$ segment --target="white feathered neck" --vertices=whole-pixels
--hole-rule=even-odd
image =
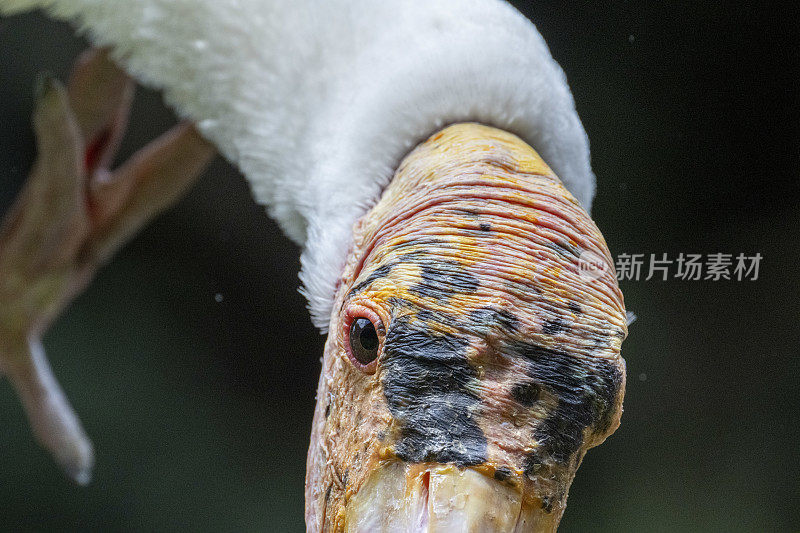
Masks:
[[[301,277],[314,323],[324,330],[328,324],[333,296],[350,245],[352,224],[374,204],[403,156],[419,142],[447,123],[472,120],[515,132],[538,151],[588,211],[595,190],[589,160],[588,143],[563,74],[534,26],[512,7],[498,0],[139,0],[0,0],[0,10],[9,13],[40,6],[58,18],[73,20],[97,45],[113,45],[115,58],[142,82],[164,90],[165,98],[182,115],[195,121],[203,134],[246,175],[257,198],[293,240],[304,245]]]

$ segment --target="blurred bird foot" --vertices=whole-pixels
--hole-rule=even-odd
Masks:
[[[33,119],[38,155],[22,191],[0,224],[0,372],[7,375],[21,399],[38,442],[50,451],[67,474],[79,484],[89,483],[94,460],[92,444],[50,370],[40,339],[51,323],[79,292],[84,290],[99,267],[151,219],[183,196],[216,152],[189,123],[181,123],[139,151],[115,170],[110,169],[126,126],[135,83],[110,60],[105,50],[88,50],[76,62],[67,88],[49,76],[42,76],[38,83]]]

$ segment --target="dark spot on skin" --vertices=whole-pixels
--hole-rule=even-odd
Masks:
[[[377,434],[377,437],[378,441],[384,441],[386,437],[386,433],[384,430],[380,430]],[[366,450],[366,445],[365,448]]]
[[[451,314],[439,311],[435,311],[423,309],[416,314],[417,319],[429,323],[437,323],[447,325],[455,325],[458,321],[457,317]]]
[[[547,513],[551,513],[553,508],[553,502],[551,498],[546,496],[542,498],[542,509]]]
[[[401,263],[407,262],[410,263],[417,263],[421,257],[425,255],[425,252],[421,250],[414,251],[403,254],[398,257],[398,262]],[[412,244],[415,246],[419,245],[416,243],[410,243],[406,245],[400,245],[397,247],[406,247]]]
[[[349,474],[349,469],[350,468],[346,469],[341,477],[342,483],[346,485],[348,480]]]
[[[533,406],[538,399],[540,394],[540,389],[539,385],[533,382],[528,382],[515,385],[511,392],[511,395],[514,400],[523,406],[528,407]]]
[[[570,311],[576,314],[582,314],[582,310],[580,305],[574,302],[569,302],[568,307]]]
[[[332,485],[329,485],[325,493],[325,502],[328,502],[330,498],[332,487]]]
[[[505,466],[501,466],[496,469],[494,473],[494,478],[499,481],[505,481],[509,479],[512,473],[510,469]]]
[[[610,345],[609,338],[606,336],[596,336],[594,339],[594,348],[604,348],[609,346]]]
[[[392,253],[399,254],[405,249],[422,247],[426,249],[417,249],[410,252],[403,253],[397,257],[398,262],[421,263],[419,262],[430,254],[427,248],[433,247],[442,248],[450,248],[452,244],[443,239],[432,237],[419,238],[396,244],[392,247]]]
[[[525,456],[523,463],[523,467],[525,474],[531,477],[539,474],[544,468],[544,466],[541,461],[541,457],[539,456],[538,451],[534,451]]]
[[[530,282],[525,282],[514,280],[509,280],[503,283],[509,294],[528,295],[533,294],[540,295],[542,294],[542,290],[534,284]]]
[[[514,314],[506,310],[489,307],[485,307],[471,312],[468,318],[469,325],[475,327],[479,330],[496,329],[505,332],[513,333],[517,331],[519,320]]]
[[[393,296],[388,298],[387,298],[386,302],[395,310],[406,309],[413,307],[410,301],[401,298]]]
[[[392,321],[385,342],[383,363],[383,388],[389,411],[400,426],[400,435],[394,447],[397,456],[405,461],[451,463],[464,467],[483,463],[486,459],[487,439],[478,425],[474,411],[481,401],[466,387],[477,373],[469,364],[466,357],[467,340],[450,335],[433,335],[425,326],[418,323],[410,324],[404,317]]]
[[[329,402],[326,406],[325,411],[325,416],[326,420],[328,418],[330,414],[331,405]]]
[[[603,329],[595,333],[591,333],[591,337],[593,341],[593,348],[602,348],[610,346],[610,335],[607,329]]]
[[[558,334],[567,329],[565,323],[561,317],[557,317],[556,319],[550,320],[545,321],[543,325],[543,332],[548,335],[554,335]]]
[[[472,294],[478,289],[478,279],[466,270],[460,263],[453,261],[425,261],[420,263],[422,281],[410,287],[410,291],[423,296],[434,298],[438,300],[445,300],[457,294]]]
[[[394,264],[387,264],[379,267],[369,274],[366,279],[353,287],[347,296],[349,297],[371,285],[376,280],[384,278],[389,274]]]
[[[425,246],[449,244],[445,239],[434,237],[420,237],[395,245],[395,249],[400,249],[404,247]],[[424,251],[420,250],[410,253],[414,255],[424,254]]]
[[[622,383],[622,376],[617,366],[604,359],[586,360],[571,356],[565,352],[525,342],[514,342],[505,349],[508,354],[526,359],[529,365],[526,373],[541,387],[546,389],[558,399],[557,407],[535,428],[534,437],[540,446],[527,457],[523,466],[527,475],[535,474],[543,465],[555,462],[563,464],[567,463],[583,443],[583,430],[591,425],[597,431],[604,432],[608,430],[614,414],[614,405]]]
[[[486,232],[491,231],[491,224],[487,223],[480,223],[479,225],[479,229],[482,231]]]
[[[563,241],[557,242],[548,242],[545,246],[555,251],[561,255],[565,257],[574,257],[576,258],[580,256],[581,252],[580,248],[572,244]]]

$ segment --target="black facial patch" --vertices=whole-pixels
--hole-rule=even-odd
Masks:
[[[558,316],[556,319],[550,320],[545,321],[543,325],[543,332],[548,335],[555,335],[565,330],[566,326],[562,318]]]
[[[451,335],[433,335],[420,323],[409,324],[405,317],[393,320],[386,337],[382,362],[384,394],[391,414],[400,425],[400,436],[395,445],[395,453],[401,459],[412,462],[424,462],[453,463],[459,466],[468,466],[483,463],[486,459],[486,438],[476,421],[474,412],[480,401],[466,386],[477,375],[466,359],[467,340]]]
[[[556,408],[535,429],[534,436],[540,446],[537,450],[528,456],[523,466],[527,474],[535,474],[543,464],[568,462],[583,443],[583,430],[590,425],[600,431],[607,431],[614,413],[613,407],[622,382],[622,375],[616,366],[603,359],[591,360],[579,359],[561,351],[525,342],[515,342],[506,348],[508,354],[526,359],[529,363],[527,373],[540,387],[548,389],[558,400]]]
[[[574,302],[569,302],[568,307],[570,311],[576,314],[580,314],[582,313],[582,309],[580,305]]]
[[[595,428],[600,432],[606,432],[610,427],[615,413],[613,408],[622,385],[623,375],[617,366],[604,359],[601,359],[595,363],[595,372],[591,389],[598,392],[592,399],[595,416]]]
[[[491,231],[491,224],[489,223],[485,223],[485,222],[479,224],[479,229],[482,231],[486,232]]]
[[[540,394],[540,387],[537,383],[531,382],[522,383],[516,384],[511,391],[512,398],[520,404],[526,407],[532,407],[538,399]]]
[[[410,287],[410,291],[420,295],[430,297],[439,300],[445,300],[457,294],[472,294],[478,289],[478,279],[466,270],[461,264],[455,261],[423,261],[419,263],[421,268],[421,282]]]

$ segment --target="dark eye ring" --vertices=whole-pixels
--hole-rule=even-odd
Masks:
[[[382,323],[376,313],[364,307],[358,306],[349,310],[344,320],[345,348],[352,364],[361,371],[369,374],[374,373],[380,351],[383,332]]]

